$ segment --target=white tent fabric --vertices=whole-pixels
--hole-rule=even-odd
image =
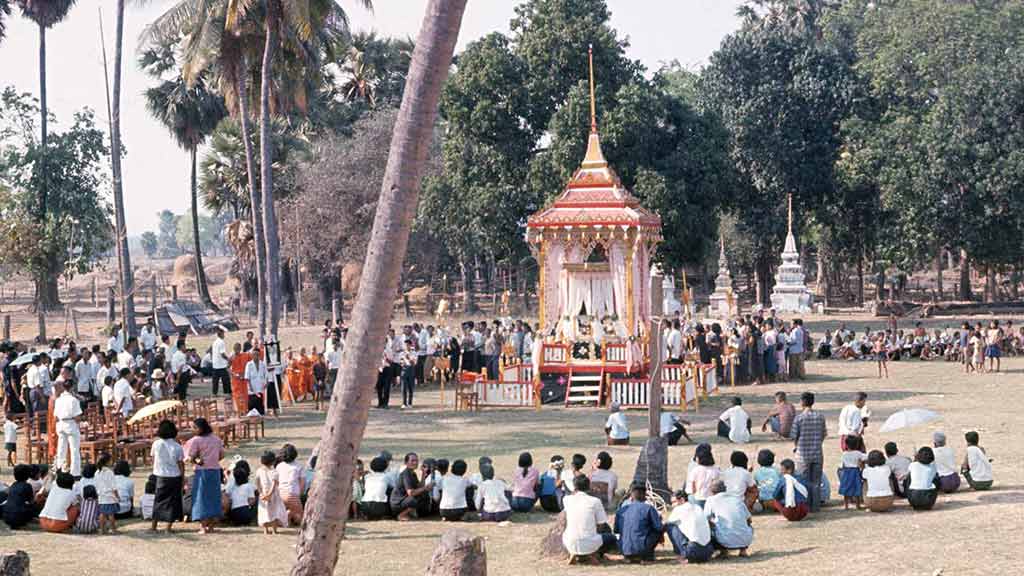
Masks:
[[[612,276],[614,300],[614,312],[618,317],[619,321],[623,323],[627,322],[629,316],[627,308],[626,285],[625,242],[621,240],[616,240],[611,244],[610,255],[610,267]]]
[[[561,306],[560,295],[565,293],[560,288],[561,277],[563,273],[564,245],[559,242],[549,242],[546,251],[545,273],[546,277],[545,286],[545,319],[549,326],[541,327],[546,330],[550,327],[557,326],[561,316],[560,311]]]

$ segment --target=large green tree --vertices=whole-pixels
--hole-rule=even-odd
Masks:
[[[112,247],[111,208],[103,196],[109,188],[105,163],[109,152],[104,140],[104,133],[96,127],[92,112],[87,110],[75,114],[73,123],[64,131],[50,134],[45,151],[34,135],[37,129],[35,121],[40,106],[29,95],[16,93],[8,87],[2,94],[0,110],[0,263],[6,268],[30,274],[34,277],[60,278],[86,272]],[[53,192],[43,221],[38,219],[40,198],[37,192],[44,177]]]
[[[701,105],[721,119],[729,134],[729,153],[745,184],[738,186],[734,204],[740,218],[740,228],[756,238],[758,255],[756,269],[759,302],[768,304],[772,265],[781,248],[786,228],[786,195],[793,193],[796,218],[793,229],[799,234],[802,224],[813,209],[831,196],[836,188],[835,164],[841,148],[840,126],[849,113],[854,89],[850,65],[834,46],[820,40],[817,31],[796,27],[786,20],[747,19],[740,31],[725,38],[702,73],[700,84]]]
[[[210,295],[202,258],[203,253],[200,243],[200,220],[198,210],[197,153],[199,147],[227,114],[223,99],[207,87],[207,75],[203,74],[190,84],[186,82],[175,62],[174,53],[179,43],[179,39],[171,37],[151,46],[140,55],[139,64],[159,84],[146,90],[144,96],[148,111],[169,130],[179,146],[188,151],[191,163],[190,180],[191,215],[188,220],[191,225],[196,282],[199,299],[211,309],[218,309]]]

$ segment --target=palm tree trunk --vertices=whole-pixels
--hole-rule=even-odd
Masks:
[[[261,87],[261,116],[260,120],[261,168],[261,178],[264,228],[266,247],[267,306],[269,310],[269,334],[276,339],[280,316],[280,265],[278,229],[273,194],[272,167],[273,160],[272,143],[272,131],[270,109],[270,91],[272,66],[277,42],[279,21],[272,13],[267,15],[267,29],[262,70]]]
[[[197,178],[197,146],[193,145],[190,151],[191,159],[191,172],[190,176],[191,194],[191,207],[195,270],[197,289],[200,301],[215,312],[220,310],[213,301],[210,295],[204,267],[200,240],[199,225]]]
[[[248,99],[246,79],[246,67],[243,57],[238,64],[237,79],[237,96],[242,136],[245,150],[250,202],[250,216],[252,220],[256,267],[258,333],[262,336],[266,331],[266,320],[267,312],[265,303],[266,281],[266,253],[260,194],[257,191],[255,180],[254,152],[252,143],[250,122],[248,110]]]
[[[449,69],[467,0],[430,0],[415,46],[400,110],[394,129],[389,156],[352,320],[350,336],[345,350],[321,441],[316,473],[299,536],[296,563],[291,571],[292,576],[332,575],[338,558],[338,546],[344,531],[350,499],[353,470],[367,422],[370,400],[374,393],[375,374],[379,365],[399,274],[406,252],[410,229],[415,215],[419,190],[437,115],[439,97]]]
[[[133,296],[133,271],[131,263],[126,229],[121,162],[120,106],[122,54],[125,0],[117,0],[116,39],[114,64],[111,118],[111,152],[116,234],[115,242],[119,244],[120,260],[119,280],[121,285],[121,313],[123,325],[127,335],[131,336],[136,334],[135,311]]]

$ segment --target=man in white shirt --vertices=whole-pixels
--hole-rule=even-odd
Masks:
[[[139,340],[143,351],[149,350],[153,350],[156,345],[157,339],[156,331],[153,319],[149,318],[140,332]]]
[[[211,362],[213,371],[212,376],[212,393],[215,397],[218,393],[218,382],[222,383],[221,389],[230,397],[231,391],[230,377],[228,369],[230,360],[227,354],[226,342],[224,340],[224,329],[218,328],[216,332],[217,336],[212,345],[211,350],[212,355]]]
[[[677,319],[674,320],[666,338],[666,344],[668,355],[667,363],[672,364],[680,364],[682,361],[682,334],[680,328],[680,321]]]
[[[867,395],[865,392],[858,392],[855,397],[853,403],[844,407],[840,414],[838,427],[840,438],[840,445],[842,450],[846,451],[846,440],[847,436],[861,436],[865,426],[865,417],[862,411],[865,407]]]
[[[79,396],[88,401],[93,399],[94,381],[94,375],[93,366],[91,363],[91,353],[89,349],[83,347],[82,356],[74,366],[75,378],[77,381],[77,391]]]
[[[55,460],[55,467],[61,470],[66,470],[68,450],[70,450],[70,474],[77,477],[81,476],[80,435],[78,420],[82,413],[81,406],[78,399],[71,392],[73,384],[69,379],[63,382],[63,391],[54,404],[54,416],[56,421],[57,449]]]
[[[248,406],[249,410],[256,409],[261,415],[265,414],[265,406],[263,396],[266,389],[268,378],[268,374],[266,364],[261,360],[260,350],[255,350],[251,360],[246,364],[244,376],[248,383]]]
[[[112,401],[116,410],[126,417],[130,416],[134,408],[133,401],[133,397],[134,391],[128,379],[132,371],[127,368],[121,368],[119,374],[120,377],[114,385]]]
[[[108,376],[113,377],[116,372],[111,366],[110,360],[106,353],[102,352],[98,352],[93,358],[98,358],[98,363],[94,377],[94,386],[93,393],[95,397],[99,396],[102,389]]]
[[[608,524],[608,518],[600,500],[588,494],[590,482],[586,476],[580,475],[574,479],[575,492],[564,497],[563,504],[566,517],[566,526],[562,536],[562,544],[570,555],[579,556],[587,556],[614,548],[616,544],[615,536],[609,531],[598,533],[599,526]]]
[[[664,410],[661,414],[660,419],[660,435],[668,439],[668,445],[673,446],[678,445],[679,440],[684,437],[691,442],[693,441],[688,435],[685,427],[691,423],[679,417],[668,410]]]
[[[719,418],[718,431],[718,436],[729,439],[731,442],[741,444],[750,442],[751,436],[750,432],[751,424],[750,417],[742,407],[742,399],[736,396],[733,400],[733,406],[722,413]]]
[[[170,368],[175,384],[174,389],[178,399],[183,402],[187,397],[188,387],[190,383],[192,375],[192,370],[188,363],[188,358],[185,352],[185,342],[179,340],[177,348],[172,355],[170,361]]]
[[[328,369],[327,380],[325,384],[324,396],[327,401],[331,398],[341,361],[341,357],[344,347],[337,335],[330,340],[332,344],[330,351],[325,354]]]
[[[428,380],[433,381],[434,362],[434,358],[438,350],[438,342],[435,333],[435,329],[432,325],[427,327],[421,332],[420,339],[420,351],[423,352],[424,363],[423,368],[423,382]]]
[[[112,333],[107,344],[107,352],[112,351],[116,353],[121,353],[124,349],[125,344],[124,337],[124,333],[119,323],[115,323],[111,328]]]
[[[128,340],[127,345],[117,355],[118,368],[125,368],[134,369],[136,365],[135,354],[138,345],[136,339],[133,337]]]
[[[711,541],[711,532],[709,523],[701,508],[695,504],[689,502],[685,491],[679,490],[673,497],[673,508],[666,524],[666,534],[671,543],[676,554],[680,556],[680,563],[699,563],[706,562],[712,558],[714,551]]]
[[[753,542],[753,531],[750,512],[743,500],[726,492],[725,482],[719,480],[714,483],[711,490],[713,495],[705,501],[703,509],[705,516],[713,526],[713,542],[715,547],[720,550],[720,557],[728,556],[728,550],[738,550],[741,557],[747,557],[747,549]]]

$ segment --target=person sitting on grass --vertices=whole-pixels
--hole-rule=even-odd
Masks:
[[[894,500],[894,496],[891,485],[892,470],[886,464],[885,456],[879,450],[873,450],[868,454],[866,466],[861,474],[865,483],[865,505],[871,512],[884,512],[890,509]]]
[[[404,460],[405,466],[400,475],[397,483],[390,496],[391,511],[399,521],[408,521],[416,517],[420,510],[426,510],[429,505],[429,495],[430,487],[421,485],[416,473],[419,465],[419,456],[415,453],[407,453]]]
[[[785,458],[780,464],[782,476],[772,502],[773,508],[789,521],[793,522],[803,520],[810,511],[808,501],[808,489],[801,481],[794,476],[795,468],[794,461]]]
[[[572,557],[589,557],[599,562],[603,553],[616,549],[616,538],[609,528],[607,515],[600,500],[588,494],[590,482],[586,476],[577,476],[574,480],[575,491],[563,497],[566,525],[562,537],[563,546]]]
[[[782,480],[782,476],[774,466],[775,456],[771,450],[765,449],[761,449],[758,454],[757,460],[759,467],[753,474],[754,481],[756,482],[758,489],[758,499],[763,510],[774,510],[775,494]]]
[[[685,427],[690,425],[690,422],[681,418],[677,415],[668,410],[664,410],[660,417],[660,435],[667,439],[669,447],[678,445],[680,439],[685,437],[689,443],[693,441],[689,436]]]
[[[665,531],[681,564],[694,563],[703,563],[709,561],[715,552],[711,542],[711,532],[710,525],[701,508],[689,502],[685,491],[679,490],[673,496],[673,508],[668,519],[665,524]]]
[[[718,423],[718,436],[729,439],[731,442],[739,444],[748,443],[751,438],[750,430],[751,428],[751,421],[749,416],[742,406],[742,399],[739,397],[734,397],[732,403],[732,407],[726,410],[720,415]]]
[[[525,513],[530,512],[535,506],[537,499],[537,491],[539,479],[539,473],[533,466],[532,455],[528,452],[522,452],[519,457],[517,470],[513,473],[511,506],[514,511]]]
[[[590,474],[590,480],[592,485],[596,483],[601,483],[607,486],[606,496],[603,498],[599,495],[599,499],[602,499],[607,509],[613,507],[615,502],[615,496],[618,486],[618,476],[611,470],[613,462],[611,455],[605,451],[601,451],[596,455],[594,463],[594,468]]]
[[[952,447],[947,446],[946,435],[940,431],[936,431],[933,435],[933,441],[934,447],[933,451],[935,460],[934,463],[939,482],[939,490],[947,495],[956,492],[959,488],[961,483],[956,464],[956,460],[955,453]]]
[[[250,471],[248,466],[236,466],[232,472],[234,483],[228,495],[229,499],[229,508],[227,517],[231,524],[238,526],[249,526],[257,516],[256,506],[257,498],[255,486],[249,481]]]
[[[984,449],[978,445],[979,441],[979,434],[975,431],[970,431],[965,434],[967,447],[961,470],[968,484],[972,489],[980,491],[988,490],[992,487],[993,481],[991,462]]]
[[[899,454],[896,442],[889,442],[884,445],[886,460],[886,464],[892,472],[891,481],[894,495],[900,497],[905,497],[904,486],[906,480],[909,474],[909,467],[913,460]]]
[[[480,515],[480,520],[488,522],[504,522],[511,517],[512,510],[507,498],[508,487],[504,481],[494,478],[494,469],[492,465],[486,463],[480,470],[483,481],[480,485],[475,496],[475,503]]]
[[[19,464],[14,467],[14,476],[15,482],[9,486],[7,493],[7,499],[2,508],[2,515],[3,519],[11,529],[18,529],[23,527],[36,517],[36,512],[33,489],[29,483],[32,473],[32,466],[25,464]]]
[[[115,464],[113,469],[117,492],[119,497],[118,508],[118,512],[115,516],[118,520],[134,518],[134,482],[130,479],[131,467],[127,461],[121,459]]]
[[[41,528],[45,531],[52,533],[62,533],[70,531],[77,519],[79,511],[73,490],[74,480],[70,474],[62,472],[57,472],[55,484],[48,493],[45,505],[39,515]]]
[[[759,491],[756,483],[748,468],[748,459],[745,453],[741,451],[733,451],[730,457],[731,467],[722,471],[720,477],[725,483],[729,493],[743,500],[751,511],[758,499]]]
[[[630,488],[631,497],[616,511],[614,532],[619,535],[619,549],[628,561],[633,562],[653,561],[655,548],[663,539],[663,527],[660,515],[654,507],[646,501],[646,489],[643,484],[637,483]]]
[[[74,526],[74,533],[79,534],[93,534],[97,532],[99,528],[99,514],[98,493],[95,485],[87,485],[82,490],[78,517]]]
[[[919,449],[916,455],[915,460],[910,466],[908,476],[904,485],[904,491],[911,506],[916,510],[930,510],[934,507],[939,489],[939,480],[934,463],[934,453],[930,447],[925,446]]]
[[[686,492],[690,495],[690,501],[694,504],[703,508],[704,503],[712,494],[711,487],[720,477],[720,470],[715,464],[710,444],[702,443],[696,447],[694,459],[689,464],[685,488]]]
[[[627,420],[618,403],[612,403],[610,406],[610,413],[607,419],[604,427],[607,439],[608,446],[623,445],[628,445],[630,437]]]
[[[150,474],[144,486],[144,492],[140,499],[140,507],[141,519],[145,521],[151,521],[153,517],[153,510],[155,501],[157,480],[156,475]]]
[[[451,464],[450,473],[442,477],[441,484],[441,498],[439,506],[442,521],[459,521],[463,519],[468,509],[466,496],[468,481],[465,477],[468,466],[464,460],[458,459]]]
[[[540,478],[539,497],[542,509],[547,512],[556,514],[562,511],[562,499],[565,493],[564,481],[561,476],[564,470],[564,458],[560,455],[555,455],[550,458],[549,468]]]
[[[379,520],[389,517],[391,513],[389,502],[391,488],[389,484],[388,463],[384,457],[378,456],[370,460],[370,471],[364,476],[364,491],[360,509],[361,515],[368,520]]]
[[[727,493],[724,481],[718,480],[713,485],[711,489],[712,495],[704,504],[703,508],[705,517],[709,520],[712,527],[712,539],[714,547],[719,551],[719,558],[726,558],[731,550],[738,550],[741,557],[747,557],[748,549],[752,543],[754,534],[749,510],[741,499]]]
[[[794,405],[787,400],[786,392],[780,391],[774,394],[775,403],[763,423],[761,428],[762,432],[766,432],[770,428],[772,432],[782,439],[791,439],[792,425],[796,415],[796,410]]]

